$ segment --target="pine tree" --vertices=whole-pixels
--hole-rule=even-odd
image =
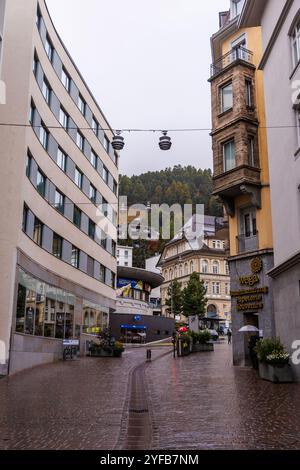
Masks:
[[[204,283],[200,278],[198,273],[194,272],[191,276],[187,286],[183,291],[183,314],[187,317],[197,315],[199,319],[204,317],[206,313],[207,300],[206,295],[206,289]]]
[[[181,283],[180,283],[176,280],[174,280],[170,285],[168,289],[167,294],[168,296],[166,300],[166,304],[168,307],[168,311],[174,318],[182,313],[182,301],[183,303],[182,292]]]

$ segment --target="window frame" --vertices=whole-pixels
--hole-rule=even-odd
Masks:
[[[233,109],[233,82],[231,81],[229,82],[228,82],[224,85],[220,86],[220,99],[221,109],[221,113],[224,113]],[[231,106],[225,108],[224,97],[224,90],[230,87],[231,87]]]
[[[39,194],[44,198],[45,198],[46,192],[46,184],[47,178],[45,174],[39,168],[37,169],[36,178],[36,188]],[[41,176],[41,180],[40,182],[38,181],[39,175]],[[41,184],[43,184],[42,191],[40,188]]]
[[[68,93],[70,92],[71,78],[69,74],[65,68],[66,67],[62,67],[61,78],[61,82],[64,87]]]
[[[291,40],[292,57],[293,63],[293,68],[295,68],[299,65],[300,61],[300,17],[298,17],[292,29],[290,34]],[[295,56],[295,52],[297,53],[297,57]]]
[[[73,245],[72,244],[71,254],[71,258],[70,263],[74,268],[79,269],[80,265],[80,249]]]
[[[60,214],[64,215],[65,205],[65,195],[60,191],[56,188],[55,190],[54,203],[54,207]],[[57,201],[57,196],[59,199],[59,201]]]
[[[74,205],[73,214],[73,223],[77,228],[81,229],[82,216],[82,212],[80,208],[76,205]]]
[[[77,129],[76,136],[76,144],[79,149],[83,152],[84,150],[84,143],[85,139],[83,135],[79,130],[80,129]]]
[[[62,127],[67,131],[68,131],[69,124],[69,120],[70,118],[68,114],[62,106],[60,107],[59,116],[59,122]]]
[[[222,143],[223,164],[223,168],[225,173],[234,169],[235,167],[236,169],[236,152],[235,139],[233,136],[233,138]],[[225,150],[226,146],[231,145],[229,144],[233,144],[234,152],[234,166],[228,168],[226,164],[227,160],[226,159],[226,154]]]
[[[63,238],[59,235],[57,233],[53,232],[52,251],[52,255],[56,258],[61,260],[62,258],[63,240]],[[59,252],[58,250],[56,254],[55,251],[55,241],[60,243],[56,246],[59,248]]]
[[[59,167],[62,171],[66,172],[67,156],[67,155],[59,146],[57,152],[57,157],[56,162]],[[62,158],[61,157],[61,162],[63,162],[62,166],[59,162],[59,154],[61,154]]]
[[[83,180],[83,174],[81,170],[77,167],[75,167],[75,170],[74,181],[77,187],[81,190],[82,190]],[[81,177],[80,178],[80,184],[77,183],[77,176]]]
[[[80,93],[79,93],[78,97],[77,106],[82,115],[85,116],[86,108],[86,102]]]
[[[48,34],[47,33],[44,45],[44,48],[47,56],[50,62],[52,63],[53,59],[54,49],[54,47],[50,38]]]

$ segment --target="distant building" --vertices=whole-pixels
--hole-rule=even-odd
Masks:
[[[117,265],[120,266],[128,267],[132,267],[133,263],[133,247],[117,245]]]
[[[207,290],[207,318],[221,320],[229,325],[231,318],[230,278],[226,250],[228,242],[228,230],[223,220],[215,217],[205,216],[204,221],[203,233],[204,237],[203,244],[199,238],[191,239],[185,235],[195,223],[195,215],[179,234],[165,246],[158,264],[161,268],[164,281],[161,287],[162,307],[162,315],[173,317],[166,303],[168,296],[168,288],[174,280],[178,280],[184,289],[186,287],[191,275],[195,272],[199,273],[201,278],[204,282]]]
[[[152,288],[150,299],[150,305],[152,309],[153,313],[153,315],[160,315],[162,314],[161,309],[161,290],[160,286],[153,289]],[[161,255],[157,255],[146,260],[146,270],[156,273],[161,274],[161,268],[157,266],[158,263]]]

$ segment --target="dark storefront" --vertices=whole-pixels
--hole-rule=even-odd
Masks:
[[[147,343],[162,340],[171,337],[175,326],[174,320],[169,318],[146,315],[118,314],[111,314],[110,319],[110,326],[112,334],[118,339],[122,339],[130,343]]]

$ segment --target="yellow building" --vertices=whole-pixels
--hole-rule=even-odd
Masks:
[[[230,281],[228,264],[226,258],[226,251],[228,243],[228,231],[227,226],[221,225],[218,230],[218,222],[223,222],[213,217],[209,217],[205,216],[203,244],[196,238],[191,240],[189,237],[181,236],[177,236],[165,246],[158,264],[162,269],[162,274],[164,278],[164,282],[161,287],[162,307],[162,314],[165,316],[173,316],[166,304],[168,296],[168,289],[175,279],[180,283],[182,288],[186,288],[191,275],[195,272],[199,273],[202,281],[203,279],[207,292],[207,313],[206,317],[211,319],[220,320],[229,326],[231,321]]]
[[[214,172],[214,192],[222,201],[229,217],[230,247],[229,263],[231,276],[234,362],[238,364],[249,362],[247,337],[238,331],[242,326],[250,324],[258,328],[265,337],[274,336],[273,304],[272,287],[267,273],[273,266],[273,246],[266,123],[264,101],[263,73],[257,69],[262,57],[262,36],[260,27],[240,28],[239,24],[240,14],[243,8],[244,0],[231,0],[230,10],[220,14],[220,29],[211,39],[213,62],[211,69],[212,117],[212,129]]]

